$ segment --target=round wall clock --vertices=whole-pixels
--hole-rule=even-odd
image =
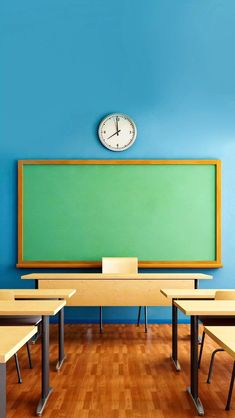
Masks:
[[[135,141],[137,133],[137,129],[135,124],[131,118],[127,115],[121,114],[115,113],[117,114],[111,114],[105,117],[100,123],[98,132],[100,141],[104,146],[110,150],[115,151],[123,151],[127,149],[132,146]]]

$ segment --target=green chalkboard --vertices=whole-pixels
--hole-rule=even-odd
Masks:
[[[74,267],[91,267],[99,265],[102,256],[137,256],[144,267],[189,267],[212,266],[217,267],[221,265],[220,254],[220,212],[218,190],[220,190],[218,170],[220,166],[218,161],[107,161],[19,161],[19,256],[18,265],[22,267],[52,267],[64,265]]]

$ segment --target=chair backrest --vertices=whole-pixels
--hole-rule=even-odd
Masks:
[[[103,257],[102,260],[102,273],[125,274],[133,274],[138,273],[138,258],[134,257],[128,258],[130,257]]]
[[[215,295],[215,299],[218,300],[235,300],[235,290],[218,290],[220,291],[216,291]]]
[[[9,290],[0,290],[0,300],[5,300],[10,301],[14,300],[14,292]]]

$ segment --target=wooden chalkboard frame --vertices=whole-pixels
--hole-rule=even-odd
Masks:
[[[23,258],[23,167],[28,164],[33,165],[54,165],[58,164],[69,165],[94,165],[148,165],[146,164],[155,165],[214,165],[216,170],[216,223],[215,227],[216,239],[216,256],[214,261],[160,261],[156,260],[150,261],[139,261],[139,268],[217,268],[222,267],[221,254],[221,160],[19,160],[18,163],[18,263],[15,265],[19,268],[101,268],[101,261],[25,261]]]

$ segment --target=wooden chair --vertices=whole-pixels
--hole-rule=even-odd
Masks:
[[[10,316],[8,317],[4,316],[0,317],[0,325],[26,325],[26,324],[19,323],[19,317]],[[0,290],[0,301],[2,300],[9,301],[13,301],[14,299],[14,295],[13,291],[5,290]],[[17,373],[18,379],[18,383],[22,383],[22,379],[20,369],[18,357],[17,353],[14,354],[14,355]],[[30,349],[29,345],[29,341],[27,341],[26,345],[27,349],[29,364],[30,368],[32,368],[32,363]]]
[[[222,347],[224,347],[223,351],[227,352],[230,356],[231,354],[234,359],[234,344],[235,326],[210,326],[204,328],[205,332],[209,335],[209,337]],[[225,409],[230,410],[231,401],[235,378],[235,360],[233,360],[233,368],[231,377],[230,382],[226,405]]]
[[[199,316],[199,320],[201,321],[204,326],[214,326],[212,325],[228,326],[235,325],[235,317],[230,316],[226,317],[218,316],[219,317],[213,316],[209,317],[207,316],[203,317]],[[215,296],[215,300],[235,300],[235,290],[217,290]],[[208,374],[207,383],[209,384],[211,381],[215,356],[219,352],[225,351],[224,349],[218,348],[213,351],[211,357],[209,369]],[[200,368],[205,339],[205,331],[203,331],[201,344],[198,363],[198,367]],[[230,386],[230,395],[228,398],[229,400],[227,401],[226,410],[230,410],[231,394],[232,388],[232,383]],[[235,382],[234,381],[235,375],[235,367],[234,367],[231,381]]]
[[[103,257],[102,260],[102,273],[119,274],[133,274],[138,273],[138,259],[135,257],[127,258],[129,257]],[[102,308],[100,305],[100,332],[103,332],[102,309]],[[145,332],[147,332],[147,307],[145,307]]]

